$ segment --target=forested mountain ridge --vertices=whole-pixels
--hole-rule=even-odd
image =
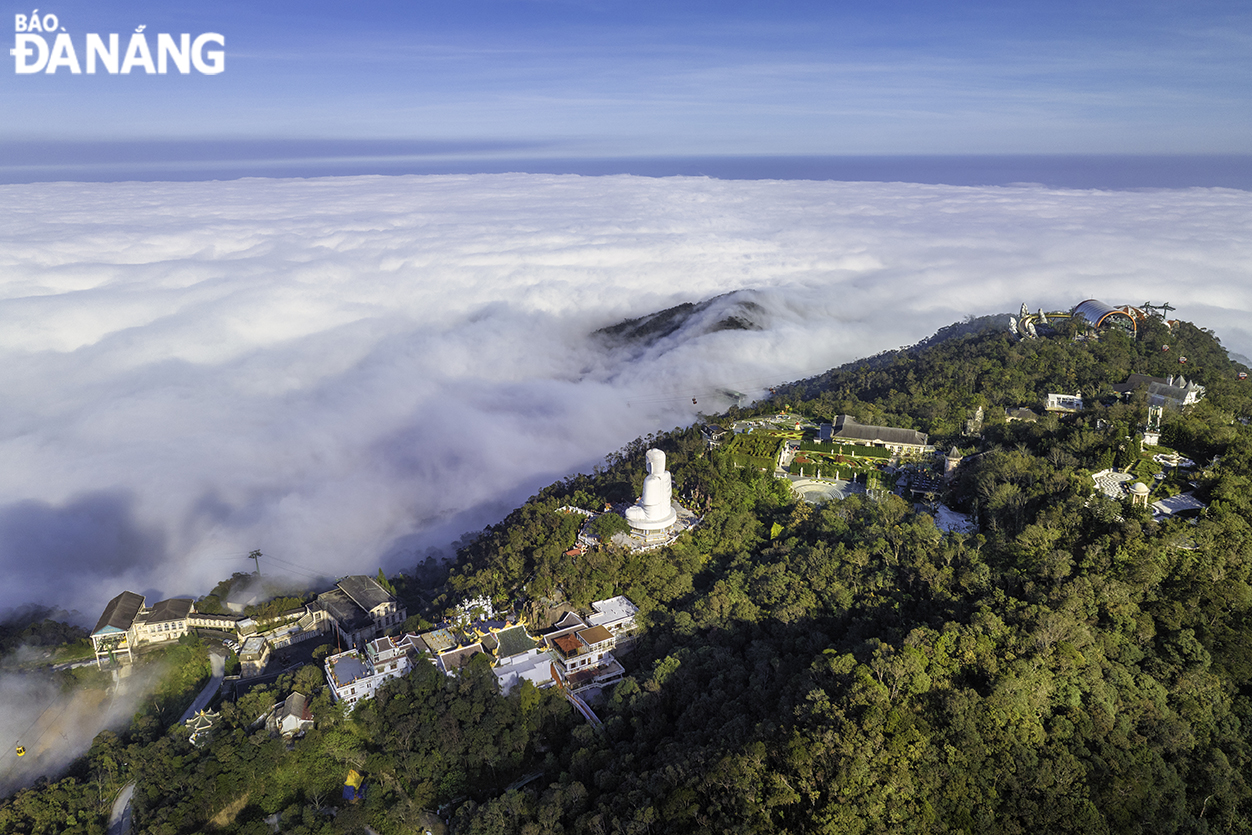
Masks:
[[[424,669],[394,684],[346,720],[317,695],[318,727],[290,750],[247,727],[258,706],[293,687],[316,689],[316,668],[224,712],[229,728],[201,751],[176,733],[103,738],[67,781],[18,796],[0,808],[1,831],[100,831],[82,795],[107,762],[125,761],[140,785],[136,817],[139,832],[270,831],[261,818],[278,811],[283,832],[411,832],[425,810],[440,809],[457,833],[627,832],[1243,832],[1252,830],[1249,725],[1252,720],[1252,533],[1248,526],[1252,472],[1252,394],[1210,332],[1148,321],[1136,341],[1117,333],[1086,343],[1060,338],[1017,341],[1002,332],[973,333],[779,388],[774,399],[734,416],[790,410],[822,420],[848,413],[863,422],[916,428],[967,454],[944,500],[980,520],[979,534],[946,533],[899,497],[805,505],[773,474],[735,466],[692,427],[637,440],[596,470],[550,486],[463,549],[446,577],[397,579],[432,620],[465,597],[485,594],[537,614],[541,599],[562,596],[576,605],[622,593],[639,605],[646,632],[624,662],[630,674],[598,709],[606,724],[596,733],[551,692],[524,686],[501,698],[482,660],[453,680]],[[1153,521],[1147,510],[1093,495],[1090,473],[1107,465],[1131,466],[1147,408],[1142,395],[1113,399],[1111,387],[1133,373],[1164,375],[1181,371],[1209,389],[1199,405],[1167,413],[1161,443],[1197,461],[1195,493],[1209,506],[1197,521]],[[633,500],[642,484],[644,450],[665,449],[677,497],[705,515],[702,525],[668,548],[641,554],[610,548],[567,557],[578,524],[559,507]],[[1078,415],[1005,423],[1002,408],[1037,404],[1045,393],[1081,391],[1088,407]],[[367,771],[373,789],[364,803],[326,815],[327,800],[349,764]],[[51,825],[56,805],[84,810],[74,827]],[[981,405],[986,417],[978,435],[962,435],[965,420]]]
[[[595,498],[619,499],[637,488],[641,451],[652,442],[667,450],[677,490],[707,499],[707,525],[662,556],[592,556],[564,582],[576,597],[623,591],[647,608],[652,622],[633,677],[618,688],[604,742],[585,746],[572,760],[568,778],[589,791],[588,812],[565,821],[615,831],[965,832],[1240,831],[1248,829],[1249,604],[1248,488],[1252,397],[1210,332],[1149,321],[1136,341],[1113,333],[1086,343],[1063,338],[1017,341],[998,331],[966,336],[781,388],[756,414],[788,408],[821,419],[847,412],[863,422],[918,428],[976,454],[962,467],[949,500],[984,521],[980,535],[945,534],[897,498],[878,504],[855,498],[816,509],[795,501],[767,474],[726,468],[699,447],[691,429],[637,443],[610,461]],[[1142,395],[1126,403],[1108,396],[1131,373],[1167,375],[1183,371],[1209,389],[1204,402],[1166,418],[1163,442],[1206,462],[1221,458],[1198,477],[1210,508],[1197,524],[1153,522],[1146,511],[1092,496],[1090,472],[1115,461],[1147,415]],[[554,489],[464,554],[454,585],[506,594],[534,571],[530,587],[562,574],[540,551],[526,554],[511,574],[507,562],[519,554],[503,542],[544,505],[593,486],[576,479]],[[1081,391],[1094,406],[1078,416],[1005,424],[1002,407],[1037,404],[1048,391]],[[988,416],[980,439],[959,436],[963,423],[980,404]],[[542,797],[511,799],[540,816],[553,810]]]

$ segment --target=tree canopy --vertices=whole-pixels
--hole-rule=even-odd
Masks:
[[[695,427],[639,438],[589,474],[555,483],[465,545],[448,571],[399,578],[432,622],[463,599],[483,595],[534,613],[541,599],[563,599],[576,608],[618,593],[638,604],[644,631],[623,661],[628,674],[597,707],[604,729],[587,726],[556,693],[524,685],[502,697],[482,655],[451,679],[425,664],[346,717],[328,700],[314,666],[223,707],[224,728],[205,749],[192,748],[183,733],[104,735],[64,780],[20,793],[0,806],[0,832],[100,831],[103,786],[135,776],[137,833],[269,832],[263,818],[278,812],[283,832],[411,831],[433,811],[465,833],[1247,832],[1251,830],[1252,567],[1252,396],[1213,334],[1183,322],[1170,329],[1153,319],[1132,338],[1014,340],[999,331],[969,332],[779,388],[773,399],[723,419],[790,410],[821,420],[848,413],[859,421],[920,429],[942,448],[958,445],[966,456],[940,498],[977,521],[978,533],[945,532],[926,509],[892,494],[878,501],[859,495],[814,506],[797,500],[784,481],[706,445]],[[1116,397],[1111,388],[1131,374],[1177,374],[1179,353],[1188,357],[1185,373],[1209,391],[1201,404],[1167,413],[1161,443],[1197,462],[1153,488],[1190,490],[1208,506],[1197,519],[1156,521],[1145,509],[1093,493],[1091,473],[1107,466],[1140,467],[1137,432],[1148,416],[1144,396]],[[584,517],[562,507],[596,508],[638,496],[646,448],[664,449],[677,497],[704,519],[668,548],[638,554],[612,545],[568,555]],[[310,692],[318,727],[289,747],[254,728],[256,714],[298,687]],[[1003,408],[1036,405],[1046,393],[1080,391],[1088,404],[1079,414],[1009,422]],[[348,767],[366,774],[371,787],[363,803],[343,804],[336,794]],[[963,434],[971,412],[982,405],[986,419],[977,435]]]

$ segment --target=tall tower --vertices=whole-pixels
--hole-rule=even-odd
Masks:
[[[944,479],[949,482],[955,477],[955,473],[958,466],[963,457],[954,445],[950,452],[945,456],[944,463]]]
[[[1143,443],[1147,446],[1157,446],[1160,442],[1160,427],[1163,411],[1162,406],[1149,406],[1148,413],[1148,418],[1145,425]]]

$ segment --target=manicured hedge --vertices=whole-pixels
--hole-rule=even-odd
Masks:
[[[856,444],[843,444],[828,442],[801,441],[800,446],[800,451],[818,452],[855,457],[877,458],[886,459],[892,456],[891,451],[883,448],[867,446]]]
[[[733,455],[740,455],[759,458],[776,458],[782,441],[775,435],[765,432],[750,432],[736,435],[725,447],[726,451]]]

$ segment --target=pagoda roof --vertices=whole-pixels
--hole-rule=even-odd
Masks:
[[[535,648],[536,642],[527,633],[523,626],[519,625],[495,633],[495,637],[498,642],[497,657],[504,658],[523,653]]]

